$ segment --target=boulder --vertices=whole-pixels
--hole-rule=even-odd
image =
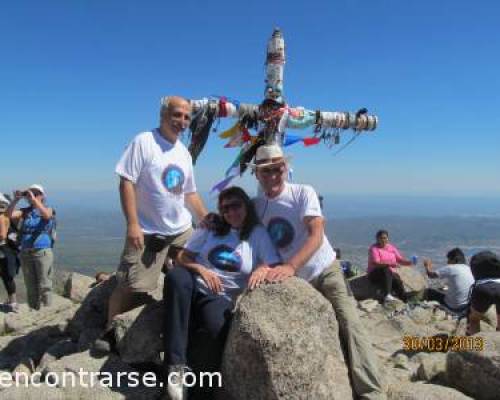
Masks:
[[[47,326],[30,332],[26,335],[14,336],[4,336],[0,338],[0,369],[7,369],[11,370],[27,359],[33,360],[34,364],[37,365],[45,352],[52,346],[64,338],[63,333],[59,331],[58,326]]]
[[[141,374],[123,362],[114,354],[107,357],[96,358],[88,351],[70,355],[50,363],[42,370],[42,377],[46,382],[59,387],[66,393],[65,399],[71,398],[80,399],[86,398],[105,399],[157,399],[161,392],[160,381],[156,380],[156,386],[150,387],[141,384]],[[74,387],[70,385],[72,381],[70,374],[74,375],[78,384]],[[66,373],[66,386],[63,380],[63,373]],[[151,373],[149,373],[148,383],[152,383],[151,378]],[[80,384],[80,376],[84,384]]]
[[[481,332],[477,335],[471,337],[475,345],[484,344],[484,349],[480,352],[480,346],[473,350],[464,351],[463,347],[458,351],[448,353],[447,360],[447,381],[449,385],[479,400],[491,400],[499,398],[498,389],[500,386],[500,336],[498,332]]]
[[[71,319],[77,307],[69,300],[53,293],[53,304],[49,307],[43,307],[39,310],[30,309],[26,304],[21,304],[18,313],[7,313],[3,319],[3,324],[0,328],[0,334],[6,334],[6,333],[18,335],[27,333],[38,328],[47,326],[60,325],[63,330],[65,329],[68,319]]]
[[[78,308],[68,326],[68,331],[74,341],[78,341],[82,332],[88,329],[98,330],[102,331],[105,327],[107,320],[108,303],[111,295],[117,284],[117,280],[115,274],[109,279],[92,288]],[[139,301],[143,303],[163,299],[163,274],[161,274],[158,281],[158,285],[157,289]]]
[[[243,296],[237,305],[223,356],[222,373],[225,389],[229,397],[240,400],[251,399],[269,400],[274,399],[285,399],[289,400],[310,398],[319,399],[352,399],[352,393],[338,335],[338,326],[333,309],[330,303],[307,283],[297,278],[291,278],[281,284],[265,285]]]
[[[431,353],[426,357],[422,358],[416,372],[415,378],[422,381],[429,382],[433,381],[436,382],[445,383],[446,378],[447,353]]]
[[[403,266],[397,269],[397,273],[401,279],[404,285],[405,293],[408,298],[414,298],[422,301],[425,290],[427,287],[427,281],[423,274],[415,269],[415,267]]]
[[[160,354],[163,350],[162,332],[164,315],[164,309],[163,300],[137,308],[116,317],[113,324],[118,351],[122,360],[127,363],[147,363],[151,362],[161,364]]]
[[[383,299],[382,291],[375,286],[368,278],[368,274],[365,274],[348,280],[349,285],[354,296],[356,300],[361,301],[369,299],[374,299],[380,301]]]
[[[446,387],[433,384],[398,382],[393,384],[389,385],[388,395],[387,393],[388,400],[471,400],[473,399],[456,390]]]
[[[63,296],[75,302],[81,303],[85,298],[95,284],[95,279],[91,277],[74,272],[61,272],[56,280],[56,286],[61,292]]]

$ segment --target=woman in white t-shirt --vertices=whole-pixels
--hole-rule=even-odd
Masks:
[[[166,277],[164,293],[166,310],[165,339],[165,354],[164,361],[167,368],[167,373],[184,374],[187,367],[187,352],[189,332],[202,330],[207,333],[202,349],[207,352],[202,362],[204,371],[214,371],[219,368],[230,319],[230,313],[234,306],[234,301],[247,287],[251,289],[263,283],[270,266],[280,263],[281,260],[266,230],[260,223],[253,204],[248,195],[240,187],[231,187],[221,192],[218,201],[219,216],[215,216],[211,229],[197,229],[178,256],[177,260],[180,265],[171,270]],[[183,399],[185,391],[181,378],[177,384],[168,381],[168,394],[175,399]]]

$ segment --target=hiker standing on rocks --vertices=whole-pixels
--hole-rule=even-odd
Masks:
[[[406,296],[403,283],[400,278],[397,272],[398,265],[411,266],[412,262],[403,257],[398,249],[393,244],[389,243],[389,233],[385,230],[379,230],[376,234],[376,243],[369,248],[368,257],[368,266],[367,271],[369,280],[383,291],[384,302],[391,302],[396,300],[392,293],[394,292],[401,300],[406,301]]]
[[[143,303],[149,292],[155,289],[170,246],[183,246],[192,233],[192,217],[186,206],[190,207],[198,219],[202,220],[207,213],[206,209],[196,189],[191,156],[179,137],[191,122],[191,108],[188,101],[180,97],[170,97],[167,103],[162,104],[160,112],[160,128],[137,135],[127,147],[116,167],[116,172],[120,177],[120,184],[119,188],[122,208],[127,224],[126,240],[117,274],[118,284],[110,298],[108,312],[108,330],[114,317]]]
[[[258,216],[267,229],[284,262],[267,273],[267,281],[278,282],[296,276],[309,282],[331,302],[339,322],[340,334],[347,347],[349,368],[351,375],[354,392],[362,399],[386,399],[382,384],[381,373],[370,342],[361,324],[353,297],[348,288],[335,253],[324,232],[324,222],[317,194],[311,186],[286,182],[289,162],[278,145],[263,145],[257,151],[254,164],[250,164],[262,189],[254,200]]]
[[[28,307],[39,310],[41,306],[50,306],[52,302],[53,276],[53,263],[54,259],[52,250],[55,240],[55,211],[46,204],[46,193],[43,187],[37,183],[23,191],[18,189],[14,193],[14,198],[7,210],[7,215],[14,224],[20,227],[18,234],[20,246],[20,260],[27,292]],[[30,206],[19,210],[14,209],[21,198],[29,202]]]
[[[8,300],[6,305],[11,311],[18,312],[18,306],[16,296],[16,285],[14,279],[18,272],[19,266],[19,261],[17,255],[18,250],[16,245],[9,239],[9,233],[11,230],[11,224],[6,212],[10,203],[9,199],[0,192],[0,276],[6,289],[8,296]]]

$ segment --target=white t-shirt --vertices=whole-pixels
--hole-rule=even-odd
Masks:
[[[309,233],[303,217],[314,216],[322,217],[319,199],[315,191],[311,186],[291,183],[286,182],[282,193],[276,197],[271,199],[262,193],[254,199],[257,213],[261,221],[266,227],[273,242],[285,262],[298,252],[303,246],[308,237]],[[336,255],[325,234],[321,246],[298,272],[296,275],[310,282],[335,261]]]
[[[184,193],[197,192],[193,173],[192,158],[182,141],[178,140],[173,144],[165,139],[156,128],[155,130],[137,135],[127,147],[116,167],[116,173],[134,183],[136,188],[137,210],[140,225],[144,233],[150,234],[155,233],[167,235],[177,235],[187,230],[192,225],[192,218],[184,203]]]
[[[255,227],[247,240],[243,241],[239,240],[239,232],[232,229],[226,236],[217,236],[211,231],[204,229],[197,229],[186,244],[185,249],[197,254],[196,262],[215,272],[220,278],[223,289],[222,295],[234,300],[247,286],[250,275],[255,268],[262,264],[276,264],[282,262],[264,227],[260,225]],[[209,290],[202,278],[198,276],[198,280],[207,291]]]
[[[454,264],[452,265],[448,265],[435,271],[439,278],[446,279],[447,281],[448,289],[444,300],[447,305],[452,308],[459,308],[467,304],[470,287],[474,284],[474,279],[470,267],[464,264]]]

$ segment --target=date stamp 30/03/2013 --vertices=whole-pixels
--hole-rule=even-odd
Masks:
[[[407,335],[402,338],[403,351],[444,352],[451,351],[455,352],[464,351],[483,351],[485,346],[484,338],[479,336],[448,336],[444,335],[430,336],[415,336]]]

